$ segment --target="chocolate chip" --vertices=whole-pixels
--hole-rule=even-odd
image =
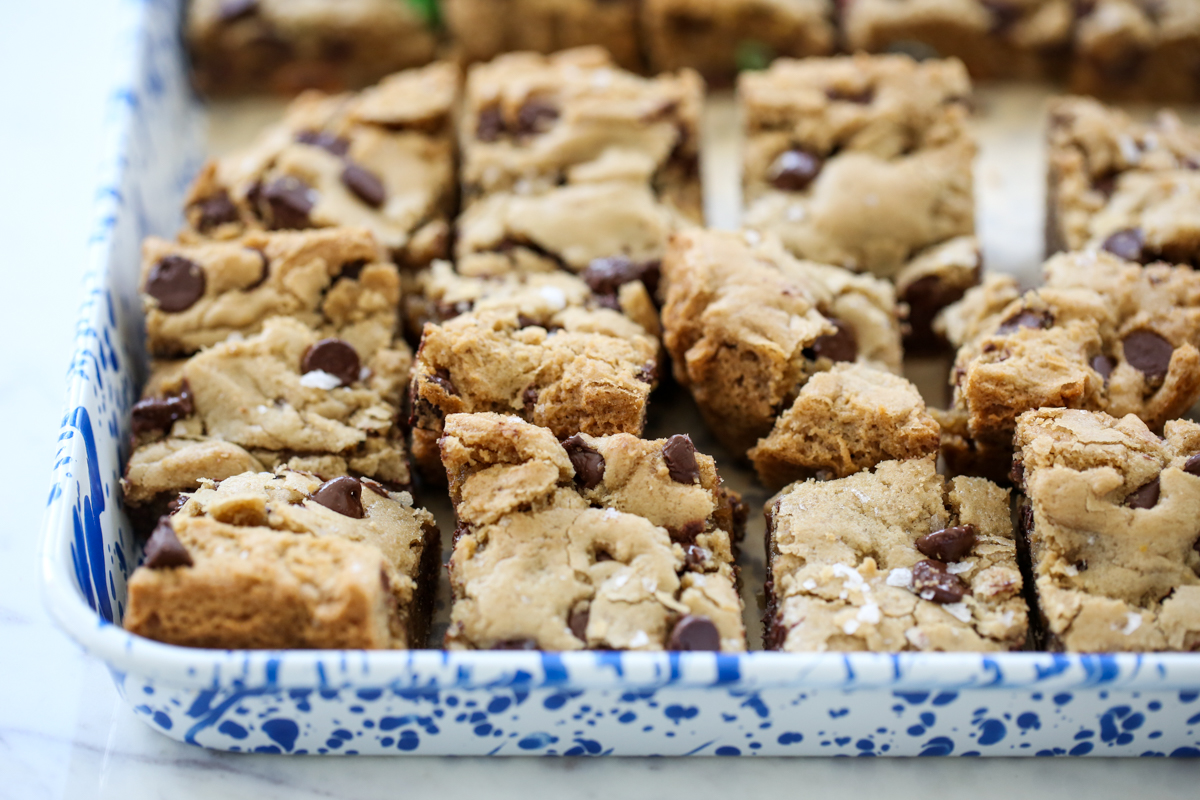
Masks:
[[[652,296],[657,294],[661,271],[661,263],[656,260],[645,262],[635,262],[624,256],[593,259],[581,276],[595,295],[615,297],[622,285],[634,281],[641,281]]]
[[[193,204],[199,211],[200,215],[197,226],[201,232],[207,232],[223,224],[236,223],[240,221],[240,216],[236,207],[225,190],[221,190],[216,193]]]
[[[962,298],[966,291],[965,287],[950,285],[937,275],[927,275],[906,286],[901,299],[909,306],[908,320],[910,332],[905,341],[905,349],[920,349],[925,350],[937,348],[943,340],[933,329],[932,324],[937,312]]]
[[[815,340],[811,347],[806,349],[805,355],[813,359],[822,358],[827,358],[835,362],[852,362],[857,358],[858,348],[856,332],[852,327],[838,319],[830,317],[828,321],[834,325],[836,329],[835,333],[824,335]]]
[[[657,364],[654,362],[646,362],[639,370],[635,377],[639,381],[644,383],[653,385],[657,379]]]
[[[705,531],[707,524],[705,520],[693,520],[686,523],[681,528],[668,528],[669,535],[672,541],[685,545],[689,545],[694,544],[696,537]]]
[[[504,650],[533,651],[538,649],[538,644],[536,640],[527,638],[523,639],[512,639],[496,642],[491,649],[496,650]]]
[[[684,484],[692,484],[696,482],[700,474],[698,465],[695,456],[695,447],[687,433],[670,437],[663,447],[663,455],[670,477],[676,482]]]
[[[916,563],[912,569],[913,589],[921,598],[942,604],[955,603],[961,601],[967,591],[967,587],[957,575],[950,574],[946,569],[945,565],[938,561],[926,559]]]
[[[1015,458],[1009,475],[1010,479],[1015,487],[1020,490],[1024,490],[1024,475],[1025,471],[1023,461]]]
[[[1149,509],[1154,507],[1158,502],[1160,495],[1160,479],[1156,477],[1127,496],[1125,502],[1128,507],[1135,509]]]
[[[522,399],[523,407],[526,413],[532,415],[536,409],[539,394],[537,388],[533,387],[529,387],[523,392]]]
[[[342,476],[323,483],[311,497],[314,502],[342,515],[356,519],[361,519],[365,516],[361,500],[362,488],[361,482],[352,477]]]
[[[772,164],[768,171],[767,178],[774,187],[784,191],[800,192],[806,189],[819,174],[823,166],[823,160],[818,156],[799,149],[793,149],[781,153]]]
[[[316,130],[306,130],[298,133],[295,138],[297,142],[323,149],[337,156],[342,157],[348,153],[350,144],[348,140],[328,132]]]
[[[179,540],[168,517],[162,517],[144,547],[144,557],[143,566],[153,570],[169,568],[190,566],[194,563],[187,550]]]
[[[250,291],[262,285],[266,281],[269,276],[269,270],[270,264],[269,259],[264,250],[257,248],[246,248],[250,251],[256,254],[260,260],[260,275],[254,281],[243,288],[243,291]]]
[[[482,108],[479,113],[476,131],[476,139],[488,143],[496,141],[500,136],[506,132],[502,111],[498,105],[493,105]]]
[[[386,190],[382,182],[376,175],[354,162],[347,162],[340,176],[342,183],[357,197],[372,208],[378,208],[382,207],[387,197]]]
[[[171,313],[184,311],[193,305],[204,295],[206,287],[206,277],[204,271],[197,263],[178,255],[169,255],[160,260],[152,267],[145,284],[145,292],[158,301],[159,308],[163,311]]]
[[[344,278],[352,280],[358,280],[363,269],[368,263],[365,259],[359,259],[343,264],[339,272],[339,278]]]
[[[377,481],[367,478],[361,478],[360,483],[382,497],[390,497],[388,490],[384,485]]]
[[[517,132],[526,135],[541,133],[550,129],[559,116],[559,111],[554,107],[545,101],[537,98],[530,98],[520,108],[517,115]]]
[[[135,404],[131,411],[131,427],[135,437],[146,433],[155,431],[168,432],[176,421],[187,418],[194,413],[194,403],[188,387],[185,383],[179,396],[170,396],[159,398],[146,398]]]
[[[359,380],[361,368],[359,356],[353,346],[342,340],[334,338],[321,339],[309,347],[302,356],[301,371],[306,374],[313,371],[320,370],[339,379],[342,386],[348,386]]]
[[[1200,477],[1200,454],[1196,454],[1188,458],[1183,467],[1183,471],[1191,475]]]
[[[576,434],[562,442],[562,446],[566,452],[575,471],[575,484],[585,490],[594,489],[604,478],[606,463],[602,455],[588,444],[580,435]]]
[[[1155,332],[1145,329],[1132,332],[1123,339],[1124,356],[1126,361],[1145,375],[1149,380],[1161,380],[1167,375],[1174,348],[1167,340]]]
[[[586,644],[587,642],[586,632],[590,617],[590,608],[585,608],[581,610],[573,610],[570,614],[568,620],[568,626],[575,637]]]
[[[1112,373],[1116,365],[1115,361],[1111,358],[1102,354],[1093,357],[1090,362],[1092,369],[1098,373],[1102,378],[1105,385],[1108,384]]]
[[[690,570],[697,570],[703,567],[709,554],[705,549],[693,544],[685,547],[685,567]]]
[[[1092,188],[1096,191],[1103,195],[1106,200],[1112,197],[1115,191],[1116,185],[1116,173],[1111,173],[1095,177],[1092,181]]]
[[[827,98],[834,101],[848,102],[863,105],[870,104],[874,98],[874,87],[869,86],[859,91],[855,92],[844,91],[835,87],[827,88],[825,91]]]
[[[977,537],[975,525],[966,524],[943,529],[923,536],[916,540],[915,546],[918,551],[927,556],[942,562],[950,563],[959,561],[970,552],[976,542]]]
[[[457,390],[447,369],[440,367],[435,370],[434,374],[427,376],[427,381],[441,387],[447,394],[454,395],[458,394]]]
[[[274,230],[307,228],[310,224],[309,214],[314,206],[312,190],[298,179],[290,176],[285,176],[275,180],[261,188],[260,196],[267,204],[271,213],[270,228]]]
[[[253,15],[258,11],[258,0],[223,0],[218,8],[217,17],[219,22],[228,23]]]
[[[1049,329],[1053,323],[1053,317],[1049,312],[1030,309],[1021,309],[1000,324],[995,334],[1002,336],[1012,334],[1023,328],[1034,329]]]
[[[687,615],[678,620],[671,632],[667,649],[674,651],[705,651],[714,652],[720,650],[720,634],[715,624],[708,617],[696,615]]]
[[[1139,227],[1115,232],[1106,238],[1102,245],[1102,249],[1125,260],[1142,263],[1144,244],[1144,233]]]

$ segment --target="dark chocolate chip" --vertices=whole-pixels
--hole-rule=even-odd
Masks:
[[[1088,570],[1088,562],[1085,560],[1078,560],[1073,563],[1073,565],[1078,572],[1083,572]]]
[[[944,308],[962,298],[966,291],[965,287],[949,285],[937,275],[927,275],[908,285],[904,290],[902,299],[909,307],[908,320],[910,331],[905,343],[906,349],[936,349],[943,340],[933,329],[932,324],[937,314]]]
[[[1012,467],[1010,471],[1009,477],[1015,487],[1020,490],[1024,490],[1024,473],[1025,473],[1023,461],[1019,459],[1014,459]]]
[[[946,563],[958,562],[971,551],[975,544],[977,538],[975,525],[966,524],[943,529],[923,536],[916,540],[915,546],[918,551],[931,558]]]
[[[685,547],[685,567],[690,570],[697,570],[701,568],[707,560],[708,554],[705,549],[697,545],[692,544]]]
[[[603,480],[606,464],[602,455],[588,444],[580,435],[576,434],[562,442],[562,446],[566,452],[575,471],[575,484],[585,490],[593,489]]]
[[[447,394],[454,395],[458,394],[457,390],[447,369],[439,367],[435,370],[434,374],[427,376],[427,381],[441,387]]]
[[[1117,363],[1111,358],[1102,354],[1100,354],[1093,357],[1090,362],[1092,369],[1098,373],[1102,378],[1105,385],[1108,384],[1112,373]]]
[[[361,499],[362,491],[362,483],[353,477],[342,476],[323,483],[311,497],[314,502],[342,515],[356,519],[361,519],[365,516]]]
[[[380,482],[367,478],[361,478],[360,483],[374,492],[378,495],[386,498],[390,496],[387,488]]]
[[[1169,341],[1153,331],[1143,329],[1132,332],[1123,339],[1124,356],[1126,361],[1145,375],[1149,380],[1160,380],[1167,375],[1174,348]]]
[[[328,132],[316,130],[306,130],[298,133],[295,138],[297,142],[323,149],[337,156],[342,157],[348,153],[350,144],[348,140]]]
[[[1138,509],[1149,509],[1154,507],[1158,502],[1160,495],[1160,479],[1156,477],[1133,492],[1126,497],[1126,505],[1131,508]]]
[[[683,545],[689,545],[694,544],[696,537],[705,531],[707,525],[705,520],[693,520],[686,523],[680,528],[668,528],[670,537],[673,542],[677,542]]]
[[[550,129],[559,116],[559,112],[556,108],[545,101],[537,98],[530,98],[520,108],[517,115],[517,132],[524,135],[543,133]]]
[[[846,102],[863,105],[869,104],[874,100],[874,87],[869,86],[857,92],[848,92],[834,87],[828,88],[825,91],[827,98],[834,101]]]
[[[225,190],[221,190],[216,193],[193,204],[199,210],[200,216],[196,226],[202,232],[207,232],[223,224],[235,223],[240,221],[240,216],[236,207]]]
[[[621,286],[632,281],[641,281],[652,296],[657,294],[661,271],[661,263],[657,260],[645,262],[635,262],[624,256],[593,259],[581,276],[594,294],[602,296],[616,296]]]
[[[296,178],[288,175],[275,180],[261,188],[261,197],[267,204],[271,213],[270,228],[275,230],[308,228],[310,224],[309,214],[314,206],[312,189]]]
[[[835,362],[852,362],[857,358],[858,352],[857,336],[855,330],[849,325],[836,318],[828,318],[828,321],[834,325],[836,329],[835,333],[824,335],[815,340],[810,349],[812,358],[827,358]]]
[[[166,505],[166,511],[168,516],[172,515],[179,511],[186,503],[190,497],[190,495],[178,494]]]
[[[568,626],[575,637],[586,644],[587,640],[586,633],[587,628],[590,618],[590,609],[586,608],[580,610],[575,610],[570,613],[568,620]]]
[[[361,368],[359,356],[353,346],[342,340],[334,338],[321,339],[309,347],[303,355],[301,365],[302,372],[306,374],[313,371],[319,370],[338,378],[342,386],[348,386],[359,380]]]
[[[1200,454],[1196,454],[1188,458],[1183,467],[1183,471],[1191,475],[1200,477]]]
[[[269,259],[264,250],[257,248],[246,248],[258,256],[260,260],[260,273],[257,279],[243,288],[243,291],[250,291],[262,285],[269,278],[270,264]]]
[[[1116,173],[1109,173],[1092,179],[1092,188],[1103,195],[1106,200],[1110,198],[1114,194],[1116,186]]]
[[[537,640],[525,638],[527,639],[513,639],[496,642],[491,649],[496,650],[506,650],[529,651],[538,650]]]
[[[703,651],[714,652],[720,650],[720,634],[715,624],[708,617],[695,615],[687,615],[678,620],[671,632],[667,649],[673,651]]]
[[[639,370],[636,376],[637,380],[644,383],[653,385],[657,379],[657,364],[654,362],[646,362]]]
[[[492,105],[481,109],[479,113],[476,132],[476,138],[481,141],[487,143],[493,142],[506,132],[502,111],[498,105]]]
[[[159,569],[192,566],[194,562],[186,549],[177,537],[169,518],[162,517],[145,545],[143,566],[150,569]]]
[[[539,393],[536,387],[529,387],[523,392],[522,399],[523,407],[526,413],[532,415],[536,409]]]
[[[197,263],[178,255],[169,255],[160,260],[152,267],[145,284],[145,292],[158,301],[159,307],[162,311],[174,313],[188,309],[204,295],[206,286],[206,279],[204,271]]]
[[[136,436],[155,431],[168,432],[176,421],[187,418],[194,413],[194,403],[186,383],[179,395],[156,398],[146,398],[135,404],[131,411],[131,423],[132,433]]]
[[[1135,228],[1118,231],[1107,237],[1102,245],[1102,249],[1125,260],[1142,263],[1144,252],[1144,234],[1141,228]]]
[[[347,162],[340,176],[342,183],[357,197],[372,208],[381,208],[387,199],[386,190],[382,182],[376,175],[354,162]]]
[[[1049,329],[1053,324],[1053,316],[1047,311],[1039,311],[1031,309],[1021,309],[1000,324],[995,335],[1010,335],[1023,328],[1036,329]]]
[[[799,149],[793,149],[781,153],[772,164],[768,172],[768,179],[774,187],[784,191],[800,192],[806,189],[819,174],[823,166],[823,160],[818,156]]]
[[[676,482],[684,484],[694,484],[698,479],[700,474],[699,469],[695,456],[695,448],[688,434],[679,434],[669,438],[663,448],[663,455],[670,477]]]
[[[258,11],[258,0],[223,0],[218,7],[217,17],[219,22],[228,23],[253,15]]]
[[[957,575],[950,574],[946,569],[945,565],[938,561],[927,559],[916,563],[912,569],[914,591],[923,599],[930,600],[941,604],[956,603],[962,600],[967,591],[967,587]]]

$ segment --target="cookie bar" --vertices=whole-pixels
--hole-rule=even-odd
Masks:
[[[945,453],[952,470],[997,476],[1006,472],[1017,418],[1024,411],[1040,408],[1080,408],[1123,416],[1132,412],[1157,431],[1169,420],[1181,416],[1200,396],[1200,275],[1191,269],[1157,264],[1144,267],[1129,263],[1101,250],[1056,255],[1044,266],[1045,286],[1021,295],[1011,278],[994,276],[944,312],[939,324],[960,347],[952,374],[953,392],[951,411],[945,422]]]
[[[1088,98],[1070,97],[1054,100],[1049,108],[1047,252],[1100,248],[1129,260],[1144,263],[1157,260],[1200,267],[1200,223],[1195,210],[1200,204],[1200,128],[1184,126],[1172,112],[1162,112],[1154,123],[1144,124],[1131,120],[1127,114]]]
[[[734,550],[744,518],[737,495],[724,490],[713,459],[697,452],[686,434],[649,442],[624,433],[598,437],[578,433],[560,441],[551,431],[499,414],[457,414],[447,417],[441,452],[459,522],[449,566],[453,603],[445,644],[448,649],[637,650],[746,650],[741,604],[735,586]]]
[[[171,516],[162,518],[144,547],[144,560],[129,579],[124,628],[134,633],[174,645],[228,649],[314,648],[319,649],[422,648],[427,639],[440,560],[440,539],[431,514],[414,507],[409,493],[392,493],[373,481],[342,477],[324,483],[310,474],[283,469],[274,474],[249,472],[217,482],[205,480]]]
[[[601,46],[611,54],[615,62],[625,69],[641,70],[643,63],[639,46],[638,25],[638,0],[441,0],[442,12],[459,54],[468,62],[486,61],[508,52],[521,51],[548,53],[588,45]]]
[[[455,191],[454,176],[455,145],[451,122],[458,96],[459,71],[451,64],[441,63],[393,75],[362,93],[330,96],[310,91],[291,103],[282,122],[268,129],[249,149],[207,162],[190,189],[187,200],[184,240],[237,238],[247,231],[360,226],[369,229],[400,266],[419,267],[448,254]]]
[[[1074,40],[1074,58],[1070,75],[1071,90],[1079,93],[1128,101],[1182,103],[1200,101],[1200,6],[1192,0],[1081,0],[1075,4],[1078,17]]]
[[[1133,415],[1118,419],[1103,413],[1069,409],[1042,409],[1024,413],[1017,424],[1014,478],[1024,493],[1020,514],[1022,534],[1028,548],[1048,650],[1078,652],[1153,651],[1199,651],[1200,643],[1200,424],[1178,420],[1167,423],[1162,439]]]
[[[1017,78],[1028,79],[1056,76],[1062,72],[1070,45],[1074,19],[1072,0],[876,0],[840,0],[842,28],[847,49],[853,51],[906,53],[919,58],[954,57],[963,61],[975,79]]]
[[[642,327],[616,310],[590,305],[569,305],[567,293],[549,285],[537,290],[457,316],[441,324],[427,324],[416,356],[411,387],[413,456],[425,476],[435,481],[441,468],[437,447],[447,415],[458,413],[495,412],[518,416],[565,438],[580,432],[596,436],[620,433],[640,434],[644,427],[649,394],[657,381],[659,342]]]
[[[1028,631],[1028,612],[1011,521],[1008,492],[983,479],[958,477],[947,481],[935,471],[935,458],[882,462],[872,471],[824,482],[810,480],[792,485],[768,504],[766,645],[769,649],[796,652],[831,651],[999,651],[1024,649]]]
[[[905,379],[882,370],[855,363],[836,363],[831,370],[814,374],[798,392],[794,401],[781,412],[769,434],[747,453],[761,480],[769,489],[778,489],[789,483],[811,477],[840,478],[870,468],[883,461],[923,457],[938,453],[940,440],[938,424],[929,413],[916,387]]]
[[[348,475],[372,478],[393,488],[405,489],[412,483],[401,422],[403,394],[412,361],[406,345],[394,339],[394,332],[379,326],[348,326],[330,338],[295,319],[280,317],[267,320],[259,334],[242,339],[232,338],[182,361],[159,363],[131,414],[135,448],[122,481],[127,505],[157,507],[180,492],[194,491],[201,479],[219,480],[245,470],[270,470],[280,465],[311,472],[325,479]]]
[[[893,288],[888,282],[835,267],[795,259],[775,240],[752,231],[740,233],[693,230],[675,235],[663,263],[664,303],[662,317],[665,345],[671,356],[676,380],[691,391],[708,426],[728,449],[740,457],[769,433],[813,375],[830,369],[839,362],[853,362],[899,374],[901,363],[900,333]]]
[[[289,316],[325,334],[352,327],[394,332],[398,324],[398,305],[401,295],[400,276],[395,266],[387,262],[373,236],[366,229],[338,228],[298,232],[253,232],[237,240],[183,244],[151,237],[143,243],[141,288],[149,351],[155,357],[179,357],[222,342],[232,335],[248,336],[258,332],[268,317]]]
[[[775,57],[799,57],[829,55],[836,49],[835,7],[833,0],[642,0],[642,19],[649,60],[655,71],[695,68],[709,81],[727,84],[740,69],[762,69]]]
[[[308,88],[336,91],[365,86],[394,71],[424,64],[433,60],[438,42],[430,26],[435,9],[429,0],[345,0],[190,0],[185,35],[190,54],[193,83],[203,94],[228,95],[265,91],[289,94]]]

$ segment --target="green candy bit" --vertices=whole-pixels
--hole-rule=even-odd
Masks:
[[[439,24],[439,10],[437,0],[399,0],[402,2],[406,2],[420,13],[427,25],[434,27]]]
[[[761,70],[766,69],[775,57],[775,51],[769,44],[756,40],[742,40],[737,44],[735,59],[738,70]]]

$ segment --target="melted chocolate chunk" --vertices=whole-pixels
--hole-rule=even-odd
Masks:
[[[965,524],[933,532],[916,540],[915,546],[918,551],[931,558],[946,563],[961,561],[963,557],[969,553],[976,543],[977,533],[974,524]]]
[[[587,642],[586,632],[588,624],[590,620],[590,609],[586,608],[580,610],[575,610],[570,613],[568,620],[568,626],[575,637],[586,644]]]
[[[152,267],[145,284],[144,291],[158,301],[159,307],[162,311],[173,313],[181,312],[191,307],[204,295],[206,287],[206,279],[204,271],[197,263],[181,256],[169,255],[160,260]]]
[[[707,524],[705,520],[693,520],[686,523],[680,528],[668,528],[669,535],[672,541],[685,545],[690,545],[694,543],[698,535],[705,531]]]
[[[1155,332],[1143,329],[1131,332],[1123,340],[1124,357],[1128,363],[1143,373],[1147,379],[1154,381],[1163,379],[1167,375],[1174,348],[1167,340]]]
[[[1144,258],[1144,234],[1140,227],[1115,232],[1106,238],[1102,245],[1102,249],[1128,261],[1141,263]]]
[[[590,490],[599,485],[604,476],[606,464],[602,455],[588,444],[578,433],[562,442],[562,446],[566,452],[575,471],[575,484],[584,490]]]
[[[805,190],[818,176],[823,166],[823,160],[818,156],[799,149],[793,149],[781,153],[770,166],[767,177],[772,186],[780,190],[796,192]]]
[[[260,188],[260,197],[268,206],[271,218],[269,227],[273,230],[302,229],[310,226],[309,214],[314,206],[312,189],[298,179],[290,176],[283,176]]]
[[[476,139],[486,143],[490,143],[495,141],[506,132],[502,111],[498,105],[492,105],[481,109],[479,113],[476,131]]]
[[[1149,509],[1154,507],[1158,502],[1160,495],[1160,479],[1156,477],[1133,492],[1128,495],[1125,502],[1128,507],[1135,509]]]
[[[1115,361],[1111,358],[1102,354],[1093,357],[1090,362],[1092,369],[1098,373],[1102,378],[1107,387],[1112,373],[1116,365]]]
[[[301,371],[306,374],[313,371],[320,370],[339,379],[342,386],[348,386],[359,380],[361,369],[360,359],[355,349],[345,341],[334,338],[321,339],[309,347],[302,356]]]
[[[690,570],[700,570],[703,566],[707,559],[709,554],[705,549],[695,544],[692,544],[685,547],[685,567]]]
[[[1001,336],[1013,334],[1023,328],[1036,329],[1049,329],[1053,324],[1053,317],[1049,312],[1030,309],[1022,309],[1002,322],[995,333]]]
[[[508,650],[525,651],[533,651],[538,649],[537,640],[526,638],[524,639],[512,639],[496,642],[490,649],[508,651]]]
[[[258,11],[258,0],[223,0],[218,8],[217,17],[219,22],[228,23],[251,16]]]
[[[314,502],[342,515],[356,519],[361,519],[365,516],[361,499],[362,491],[362,484],[355,478],[342,476],[323,483],[311,497]]]
[[[1194,476],[1200,477],[1200,454],[1196,454],[1188,458],[1183,467],[1183,471]]]
[[[169,568],[193,566],[193,561],[187,550],[179,540],[168,517],[162,517],[144,547],[144,555],[143,566],[153,570]]]
[[[435,370],[434,374],[427,376],[427,381],[441,387],[447,394],[454,395],[458,394],[457,390],[447,369],[439,367]]]
[[[262,285],[266,281],[269,276],[270,263],[265,251],[259,248],[246,248],[258,256],[260,260],[260,273],[257,279],[243,288],[243,291],[250,291]]]
[[[927,559],[919,562],[912,567],[913,589],[923,599],[930,600],[941,604],[956,603],[962,600],[967,591],[967,587],[957,575],[950,574],[946,569],[945,565],[938,561]]]
[[[1019,490],[1024,490],[1024,473],[1025,473],[1023,461],[1019,459],[1014,460],[1009,476],[1014,486]]]
[[[360,481],[361,484],[377,494],[385,498],[390,497],[387,487],[377,481],[367,478],[361,478]]]
[[[663,447],[663,456],[671,479],[682,484],[694,484],[698,479],[700,474],[699,469],[695,456],[695,447],[687,433],[670,437]]]
[[[856,332],[851,326],[838,319],[830,317],[828,321],[834,325],[836,329],[835,333],[824,335],[815,340],[811,347],[806,349],[804,353],[810,359],[827,358],[835,362],[853,362],[858,356],[858,346]]]
[[[670,651],[702,651],[715,652],[720,650],[720,636],[716,625],[707,617],[696,615],[687,615],[678,620],[672,630],[667,647]]]
[[[383,206],[387,198],[386,190],[381,180],[372,172],[353,162],[347,162],[340,176],[342,182],[350,192],[367,205],[377,209]]]
[[[146,398],[135,404],[131,411],[131,429],[135,437],[147,433],[157,431],[167,434],[176,421],[187,418],[194,413],[194,403],[186,382],[179,395],[160,398]]]
[[[559,116],[559,110],[546,101],[536,98],[529,98],[520,108],[517,115],[517,133],[524,135],[538,134],[549,130],[557,120]]]
[[[225,190],[221,190],[216,193],[194,203],[193,207],[199,209],[200,215],[196,227],[202,232],[208,232],[221,225],[240,222],[240,216],[236,207]]]
[[[325,131],[313,130],[306,130],[298,133],[295,138],[297,142],[323,149],[339,157],[344,157],[348,152],[350,144],[348,140]]]
[[[616,297],[621,286],[627,283],[640,280],[652,297],[657,294],[661,272],[661,262],[656,260],[647,262],[635,262],[624,256],[607,257],[592,260],[581,276],[595,295]]]
[[[906,349],[932,349],[941,345],[942,339],[933,329],[932,324],[938,312],[947,306],[961,299],[965,292],[965,287],[949,285],[937,275],[926,275],[906,287],[902,299],[909,307],[908,323],[910,331],[905,343]]]

